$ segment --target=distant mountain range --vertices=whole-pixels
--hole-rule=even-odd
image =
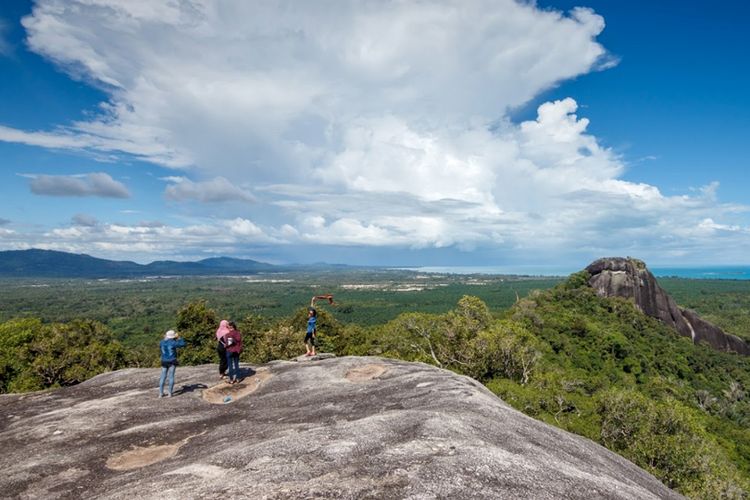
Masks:
[[[251,274],[269,271],[282,271],[288,268],[252,260],[223,257],[205,259],[195,262],[157,261],[144,265],[129,261],[115,261],[97,258],[88,255],[36,249],[16,251],[0,251],[0,277],[27,277],[102,278],[156,276],[219,275],[236,274]]]

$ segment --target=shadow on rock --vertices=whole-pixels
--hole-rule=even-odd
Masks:
[[[201,383],[196,384],[182,385],[180,389],[174,393],[179,394],[191,393],[197,390],[207,389],[208,385]]]
[[[251,375],[242,378],[240,382],[236,384],[230,384],[223,382],[204,390],[202,395],[204,400],[213,404],[225,404],[234,402],[251,394],[259,388],[261,384],[273,376],[268,369],[260,369],[257,371],[250,369]]]

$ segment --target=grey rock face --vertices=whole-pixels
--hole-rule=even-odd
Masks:
[[[218,385],[215,366],[178,367],[176,397],[157,399],[158,369],[128,369],[101,375],[77,386],[48,392],[0,396],[0,495],[4,497],[39,498],[252,498],[263,499],[318,498],[500,499],[607,498],[637,499],[682,498],[640,468],[591,441],[534,420],[511,408],[474,380],[426,365],[378,358],[343,357],[311,363],[274,362],[254,370],[243,367],[247,377],[240,385]],[[211,389],[213,398],[202,395]]]
[[[729,334],[699,317],[695,312],[680,308],[673,299],[658,284],[655,278],[642,261],[630,258],[603,258],[592,263],[585,269],[592,275],[588,282],[596,291],[599,296],[608,297],[616,296],[632,299],[640,310],[646,314],[659,320],[678,331],[681,335],[691,338],[694,343],[705,342],[715,349],[750,356],[750,345],[739,337]]]

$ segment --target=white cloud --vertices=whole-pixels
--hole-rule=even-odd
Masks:
[[[195,182],[185,177],[178,177],[172,176],[163,179],[170,183],[165,190],[165,197],[170,200],[181,201],[195,200],[203,202],[231,202],[236,201],[249,202],[256,201],[251,193],[238,187],[222,176],[207,181]]]
[[[91,215],[85,214],[75,214],[71,221],[73,225],[94,227],[99,223],[97,219]]]
[[[30,185],[31,191],[35,194],[40,195],[70,197],[79,197],[90,196],[116,198],[129,198],[130,194],[127,188],[121,183],[105,173],[91,173],[83,175],[64,176],[42,175],[27,175],[31,178]]]
[[[19,234],[0,228],[4,248],[24,248],[33,247],[81,253],[91,253],[110,258],[149,261],[159,256],[166,257],[180,255],[189,258],[206,254],[227,255],[233,248],[236,255],[239,249],[284,243],[268,233],[277,231],[273,228],[261,228],[248,219],[220,219],[191,224],[182,227],[150,222],[129,225],[118,223],[92,222],[75,218],[70,226],[54,228],[44,232]],[[144,255],[149,255],[146,259],[138,258]]]
[[[747,248],[746,207],[720,202],[715,183],[688,195],[666,197],[657,186],[622,179],[629,163],[588,132],[589,123],[573,98],[541,104],[536,119],[515,125],[506,114],[563,80],[616,64],[595,38],[604,30],[604,20],[589,9],[577,8],[567,15],[512,0],[483,0],[385,3],[377,1],[296,2],[293,9],[283,2],[208,1],[176,2],[148,0],[38,0],[31,15],[23,20],[30,47],[76,77],[96,84],[109,96],[97,116],[43,131],[24,131],[0,125],[0,140],[51,148],[123,155],[186,171],[164,178],[168,200],[204,202],[196,215],[216,221],[179,227],[143,224],[127,227],[104,222],[95,227],[57,228],[39,239],[45,245],[79,230],[77,237],[110,252],[235,250],[238,242],[267,245],[331,245],[365,247],[498,249],[521,258],[554,257],[564,250],[590,256],[628,253],[640,256],[684,255],[698,257],[714,249],[729,258],[731,245]],[[216,201],[255,202],[231,210]]]
[[[387,8],[380,2],[297,3],[292,14],[282,2],[262,5],[240,1],[192,3],[40,0],[24,22],[30,47],[75,75],[103,86],[111,96],[100,117],[49,132],[26,132],[0,127],[0,139],[49,147],[127,152],[166,166],[190,166],[233,179],[240,173],[254,183],[286,179],[301,174],[338,148],[355,120],[380,119],[383,110],[391,110],[410,125],[430,129],[476,116],[493,119],[559,81],[588,71],[605,60],[605,51],[593,38],[605,27],[601,17],[579,8],[569,18],[510,0],[389,4]]]
[[[263,237],[263,231],[256,225],[252,222],[245,219],[237,218],[227,223],[232,234],[242,237]]]
[[[191,160],[186,156],[161,144],[157,138],[157,132],[149,130],[149,126],[133,127],[129,125],[112,123],[113,110],[106,104],[101,107],[107,113],[101,118],[107,122],[91,123],[75,123],[69,127],[61,127],[52,132],[35,131],[29,132],[0,125],[0,141],[18,143],[52,149],[131,154],[137,158],[173,167],[182,167],[190,164]],[[94,157],[100,159],[99,154]]]

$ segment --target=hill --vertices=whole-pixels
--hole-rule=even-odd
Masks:
[[[351,357],[301,363],[277,362],[255,368],[239,386],[215,385],[215,366],[178,367],[178,393],[174,398],[156,399],[157,369],[130,369],[103,374],[77,386],[42,393],[0,396],[0,466],[3,470],[0,483],[4,495],[15,497],[76,498],[335,498],[610,498],[615,499],[682,498],[643,470],[593,442],[526,417],[503,402],[473,380],[426,365],[377,358]]]
[[[252,274],[282,269],[277,266],[248,259],[238,259],[223,257],[206,259],[195,262],[157,261],[144,265],[128,261],[114,261],[92,257],[88,255],[36,249],[16,251],[0,251],[0,277],[23,278],[122,278],[148,276],[175,276],[237,274]]]
[[[631,258],[602,258],[587,266],[586,270],[591,276],[588,281],[589,285],[596,290],[598,295],[606,297],[622,297],[633,301],[636,307],[646,315],[656,318],[676,331],[681,335],[690,338],[695,344],[704,343],[718,350],[746,355],[750,355],[750,345],[743,339],[725,332],[718,327],[701,318],[696,312],[679,307],[673,298],[661,288],[653,274],[648,270],[644,262]]]

